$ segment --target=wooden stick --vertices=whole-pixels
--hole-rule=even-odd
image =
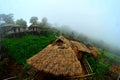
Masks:
[[[65,78],[80,78],[89,77],[95,74],[96,73],[91,73],[93,74],[89,74],[77,76],[67,77]]]
[[[14,77],[10,77],[3,80],[8,80],[18,78],[16,76],[12,76]]]

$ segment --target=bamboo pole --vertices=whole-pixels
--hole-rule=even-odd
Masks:
[[[92,73],[93,71],[89,63],[85,57],[85,60],[87,63],[91,71]]]
[[[82,75],[78,76],[66,77],[67,78],[83,78],[90,77],[94,75],[95,75],[95,73],[91,73],[91,74]]]
[[[9,80],[16,79],[18,77],[14,76],[12,77],[10,77],[2,80]]]

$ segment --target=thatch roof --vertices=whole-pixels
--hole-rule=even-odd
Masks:
[[[71,41],[72,45],[72,46],[76,46],[78,49],[78,50],[83,52],[90,53],[90,50],[83,44],[79,42],[75,41]]]
[[[110,69],[111,72],[115,73],[120,74],[120,65],[118,66],[113,65]]]
[[[88,47],[91,52],[91,54],[95,57],[96,57],[101,54],[99,50],[96,48],[92,46],[90,46]]]
[[[12,24],[6,24],[2,27],[20,27],[20,25]]]
[[[81,75],[83,70],[82,69],[80,61],[78,61],[77,57],[71,47],[70,47],[66,49],[62,49],[58,47],[60,46],[53,45],[51,44],[49,45],[44,49],[37,54],[32,57],[31,58],[27,60],[27,63],[31,65],[35,68],[40,71],[45,71],[43,72],[50,73],[56,75],[72,76],[76,76]]]
[[[57,38],[53,43],[53,44],[59,40],[63,41],[63,43],[68,44],[66,45],[71,46],[70,40],[67,39],[62,36],[61,36],[57,37]]]
[[[39,26],[35,24],[32,24],[28,27],[32,28],[30,27],[39,27]]]

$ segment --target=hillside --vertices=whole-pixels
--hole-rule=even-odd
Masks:
[[[21,77],[24,78],[32,76],[32,75],[30,72],[28,75],[29,69],[30,71],[30,67],[27,63],[26,65],[26,59],[27,59],[32,56],[39,52],[40,51],[44,48],[55,39],[55,34],[50,34],[49,36],[39,35],[39,36],[27,34],[21,38],[4,38],[2,41],[4,48],[7,50],[8,54],[8,59],[10,63],[7,65],[11,65],[11,68],[10,69],[14,70],[14,71],[10,73],[12,74],[16,73],[16,70],[13,69],[12,67],[16,68],[14,69],[19,68],[20,71],[22,71],[21,73]],[[97,73],[99,74],[103,74],[104,73],[99,73],[99,71],[106,69],[108,65],[105,65],[109,63],[102,61],[102,59],[101,58],[96,61],[101,61],[100,63],[95,61],[94,59],[90,58],[90,61],[92,61],[91,63],[93,64],[94,63],[98,65],[96,66],[100,66],[101,64],[100,70],[99,68]],[[104,52],[104,56],[107,57],[108,60],[106,61],[110,60],[112,63],[116,63],[119,64],[120,63],[119,61],[120,57],[110,53]],[[2,66],[1,69],[8,70],[10,70],[6,67]],[[6,78],[7,78],[5,74],[4,76],[1,76],[1,79]],[[104,69],[101,68],[104,67]],[[4,58],[3,61],[4,63]],[[93,66],[94,69],[94,64]],[[27,69],[27,74],[26,72]],[[12,76],[7,76],[10,77]],[[18,73],[17,75],[19,75]],[[15,66],[12,66],[13,65]],[[25,75],[22,75],[23,74]]]
[[[112,63],[120,65],[120,56],[117,55],[113,53],[110,53],[106,51],[104,55],[111,60]]]

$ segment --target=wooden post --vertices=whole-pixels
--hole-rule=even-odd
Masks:
[[[118,80],[120,80],[120,73],[117,79]]]
[[[12,76],[14,77],[10,77],[3,80],[10,80],[18,78],[16,76]]]
[[[2,38],[0,33],[0,52],[1,54],[1,38]],[[1,55],[0,53],[0,61],[2,57],[1,58],[2,53]]]

